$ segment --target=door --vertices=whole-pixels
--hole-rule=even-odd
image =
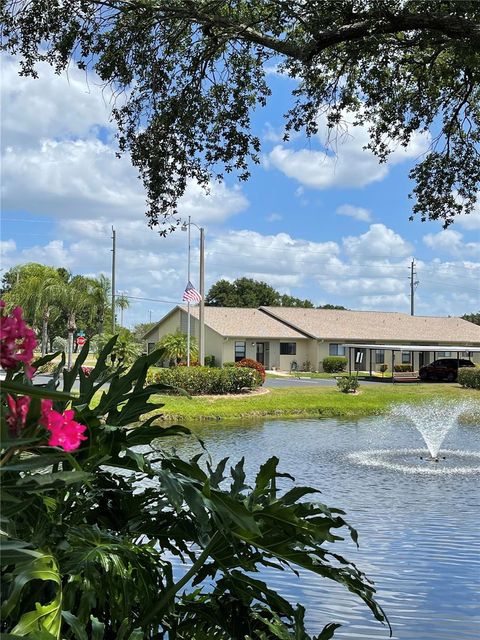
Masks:
[[[269,368],[269,348],[270,346],[268,342],[256,342],[256,360],[260,363],[267,369]]]
[[[256,360],[263,365],[264,365],[264,355],[265,351],[263,342],[257,342],[256,345]]]

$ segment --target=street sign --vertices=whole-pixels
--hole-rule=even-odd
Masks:
[[[82,346],[85,344],[86,340],[87,339],[83,336],[79,336],[76,338],[76,342],[78,346]]]

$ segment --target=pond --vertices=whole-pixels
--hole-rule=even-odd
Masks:
[[[322,489],[321,502],[344,509],[347,513],[346,520],[359,531],[359,550],[352,542],[335,544],[332,549],[341,552],[374,580],[378,592],[377,597],[387,614],[393,627],[393,638],[400,640],[477,640],[480,626],[480,574],[479,445],[480,425],[469,422],[461,423],[447,434],[440,453],[448,459],[437,463],[419,461],[418,450],[427,451],[422,438],[409,421],[398,415],[349,421],[330,419],[306,420],[269,420],[234,426],[215,423],[195,428],[195,432],[205,443],[214,461],[229,455],[233,463],[244,455],[250,478],[268,457],[276,454],[280,459],[280,470],[295,475],[296,483]],[[364,639],[388,638],[388,629],[373,619],[365,606],[337,585],[303,572],[299,579],[293,574],[272,571],[261,574],[263,578],[293,603],[299,602],[307,608],[306,619],[310,633],[318,633],[327,622],[334,621],[344,624],[336,633],[335,638]],[[181,455],[187,456],[198,452],[200,447],[193,438],[175,439],[175,445]],[[391,459],[385,464],[369,464],[366,452],[371,450],[389,450]],[[455,455],[448,450],[469,452]],[[407,466],[414,457],[414,469]],[[439,471],[443,463],[445,472]]]

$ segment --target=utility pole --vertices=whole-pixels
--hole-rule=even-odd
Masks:
[[[204,228],[201,226],[200,231],[200,284],[199,282],[201,299],[199,305],[199,364],[204,367],[205,361],[205,325],[204,321],[205,289],[205,274],[204,245]]]
[[[411,262],[410,269],[410,290],[411,316],[414,316],[414,296],[416,287],[419,283],[419,281],[415,279],[416,275],[415,264],[415,259],[413,258]]]
[[[111,299],[112,317],[112,335],[116,334],[115,333],[115,289],[116,285],[115,280],[115,271],[116,249],[116,233],[114,228],[112,225],[112,275],[111,279],[112,293]]]

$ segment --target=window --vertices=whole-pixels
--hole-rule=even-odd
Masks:
[[[152,353],[155,349],[156,342],[148,342],[147,345],[147,352],[148,354]]]
[[[375,350],[375,364],[383,364],[385,361],[385,351],[383,350],[377,349],[379,350]]]
[[[295,341],[290,343],[280,343],[280,355],[296,355],[296,345]]]
[[[405,351],[401,353],[402,357],[402,363],[405,364],[410,364],[411,362],[411,352],[409,351]]]
[[[235,344],[235,362],[237,362],[245,358],[246,356],[246,342],[244,341],[236,341]]]
[[[445,358],[446,357],[451,357],[452,355],[452,353],[450,352],[442,351],[444,352],[440,351],[435,354],[439,357]]]
[[[329,346],[329,355],[332,356],[345,356],[345,347],[339,344],[331,343]]]

